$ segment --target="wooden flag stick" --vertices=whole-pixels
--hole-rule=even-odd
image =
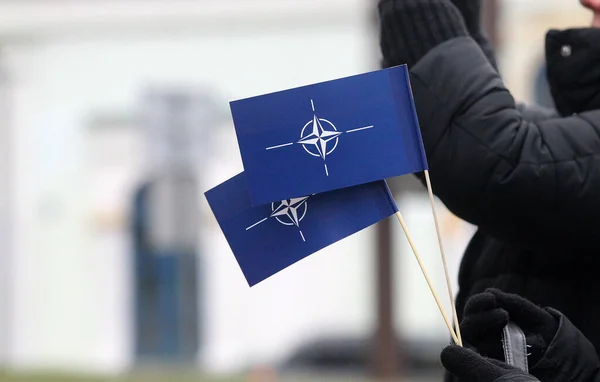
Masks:
[[[455,343],[460,343],[455,333],[449,320],[444,311],[440,301],[432,283],[426,270],[423,264],[420,256],[408,231],[408,229],[400,212],[396,212],[396,215],[403,229],[407,239],[424,276],[432,294],[442,315],[445,322]]]
[[[458,339],[457,344],[462,346],[462,340],[455,303],[446,259],[444,248],[442,242],[440,229],[436,211],[434,204],[435,204],[428,170],[424,170],[424,173],[430,201],[437,235],[446,280],[447,288],[451,304],[452,309],[453,317],[456,327],[456,332]]]

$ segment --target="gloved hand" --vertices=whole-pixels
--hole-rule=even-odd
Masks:
[[[505,381],[518,382],[527,382],[540,381],[534,377],[503,362],[497,360],[485,358],[473,351],[456,345],[450,345],[443,350],[441,354],[441,361],[445,369],[461,381],[478,382],[498,382]]]
[[[380,0],[379,5],[379,11],[381,20],[380,41],[384,68],[403,64],[407,64],[410,68],[431,50],[437,46],[451,39],[469,35],[463,19],[458,9],[448,0]]]
[[[473,346],[482,354],[500,360],[504,360],[501,338],[502,330],[510,320],[519,326],[525,333],[530,352],[529,365],[535,365],[541,357],[556,334],[559,324],[556,318],[546,310],[519,296],[502,292],[496,289],[489,289],[482,293],[471,297],[467,302],[464,312],[464,317],[460,325],[462,335],[465,342]]]
[[[492,45],[485,33],[481,27],[481,0],[452,0],[452,2],[461,13],[469,33],[473,39],[477,42],[494,68],[498,70],[496,58],[493,46]]]

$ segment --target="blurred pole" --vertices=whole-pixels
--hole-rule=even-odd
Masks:
[[[499,9],[500,5],[498,0],[488,0],[483,2],[482,25],[490,39],[491,42],[495,49],[498,50],[501,44],[500,38],[499,27]]]
[[[393,291],[394,287],[393,260],[393,249],[391,231],[392,227],[390,219],[385,219],[376,225],[377,238],[376,257],[376,314],[376,327],[370,359],[371,372],[376,381],[392,381],[401,371],[397,343],[397,339],[394,326]],[[380,69],[379,30],[379,17],[377,9],[378,0],[373,0],[373,7],[370,14],[370,22],[371,28],[374,66]]]
[[[375,348],[373,356],[375,377],[379,381],[389,381],[393,379],[398,371],[396,340],[393,318],[393,272],[392,249],[391,223],[389,218],[380,222],[377,226],[377,236],[378,240],[377,249],[377,265],[376,269],[377,297],[377,326],[375,338]]]

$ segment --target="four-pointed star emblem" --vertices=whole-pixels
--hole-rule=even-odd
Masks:
[[[373,128],[373,125],[354,128],[339,132],[333,123],[326,119],[317,117],[313,100],[311,98],[311,106],[313,113],[313,119],[308,121],[301,130],[299,141],[278,144],[266,147],[266,150],[272,150],[292,146],[295,144],[300,144],[306,152],[312,156],[319,157],[323,160],[324,167],[326,176],[330,176],[326,161],[327,157],[334,152],[338,144],[338,138],[343,134],[353,133]]]
[[[333,130],[325,130],[322,125],[320,120],[314,115],[312,123],[312,132],[307,136],[300,139],[297,143],[304,145],[314,145],[321,158],[325,160],[326,156],[328,153],[327,147],[327,143],[337,138],[337,137],[343,133]]]
[[[274,217],[283,224],[290,225],[294,225],[299,228],[299,222],[303,218],[306,211],[306,202],[309,197],[302,197],[300,198],[294,198],[281,201],[277,207],[273,207],[273,211],[269,217]],[[288,218],[292,222],[290,223],[285,222],[277,217],[284,217],[284,216]],[[303,208],[303,212],[299,214],[299,209]]]

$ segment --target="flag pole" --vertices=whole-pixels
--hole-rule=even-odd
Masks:
[[[434,199],[428,170],[424,170],[424,173],[434,220],[438,241],[446,280],[447,288],[451,304],[453,316],[454,321],[456,325],[456,332],[458,339],[457,344],[462,346],[462,340],[456,308],[448,269],[447,262],[441,236],[437,214],[436,212]]]
[[[409,235],[408,229],[400,212],[398,211],[396,215],[403,229],[407,239],[424,276],[432,294],[442,315],[448,329],[454,341],[462,346],[459,342],[459,340],[455,333],[449,320],[444,311],[440,301],[423,263],[410,234]]]

